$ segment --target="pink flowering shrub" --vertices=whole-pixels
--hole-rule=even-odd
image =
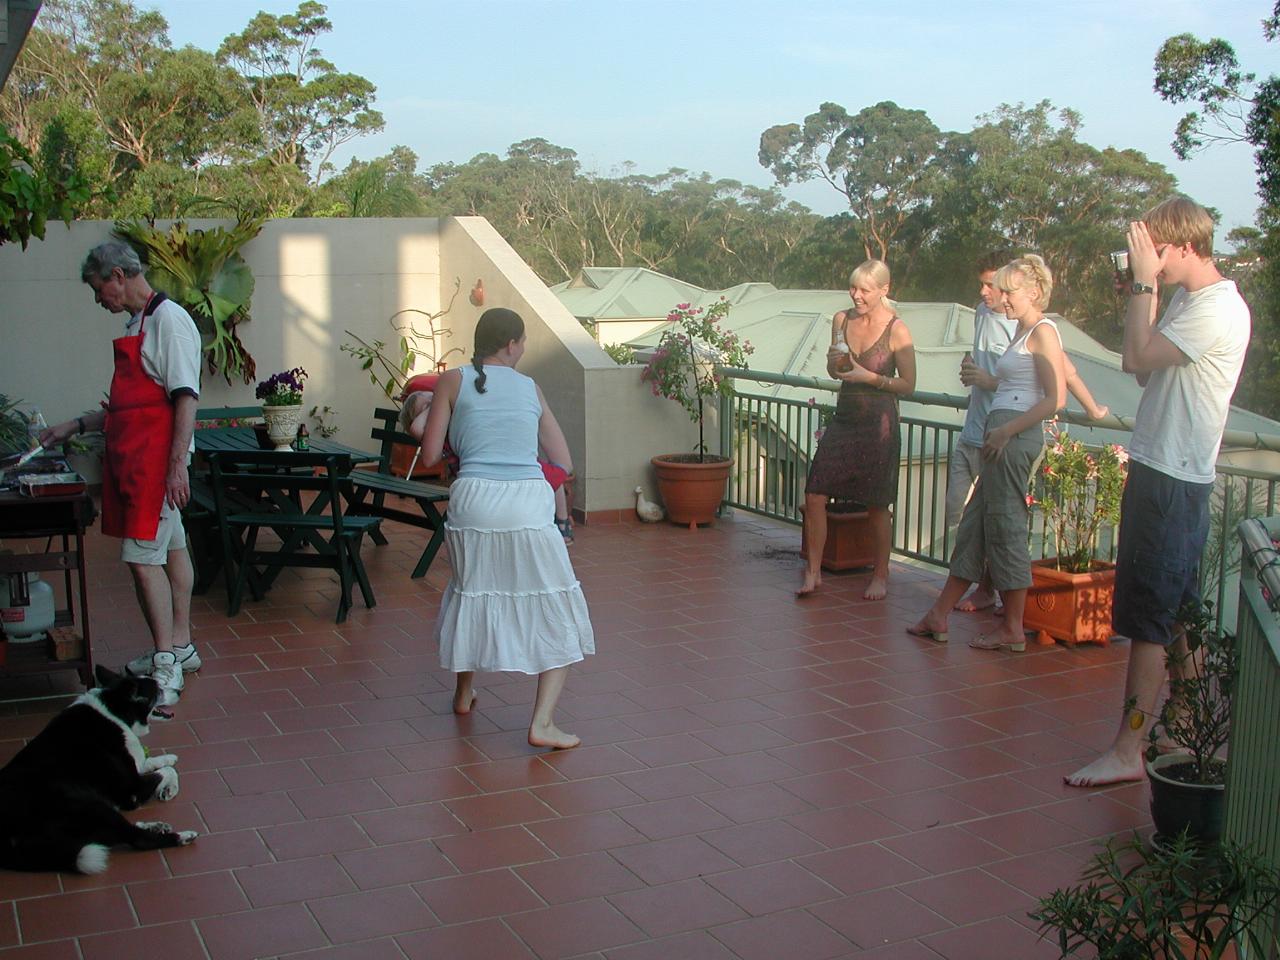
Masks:
[[[691,419],[699,424],[700,452],[706,448],[702,438],[704,401],[718,394],[729,396],[733,386],[716,373],[715,366],[747,368],[747,357],[755,351],[751,343],[718,326],[731,309],[728,301],[722,298],[706,308],[694,308],[688,303],[677,304],[666,319],[673,325],[664,331],[652,356],[642,371],[641,380],[649,383],[653,394],[675,400],[687,411]]]
[[[1054,426],[1041,468],[1043,497],[1038,501],[1028,496],[1028,503],[1039,507],[1045,514],[1047,528],[1052,530],[1057,554],[1057,569],[1069,572],[1086,572],[1091,569],[1098,531],[1104,526],[1118,523],[1127,470],[1128,454],[1121,445],[1109,444],[1094,452]]]

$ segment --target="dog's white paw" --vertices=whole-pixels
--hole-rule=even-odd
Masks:
[[[138,822],[134,825],[140,829],[154,833],[169,833],[173,831],[171,825],[165,822],[157,821],[148,821],[144,822]]]
[[[189,830],[187,831],[178,831],[177,835],[179,840],[179,845],[187,845],[193,842],[198,836],[198,832]]]
[[[109,849],[104,845],[90,843],[81,848],[76,858],[76,868],[81,874],[92,875],[99,874],[106,870],[109,862]]]
[[[168,801],[173,799],[179,794],[179,783],[177,771],[173,766],[165,766],[156,771],[161,777],[161,782],[154,795],[161,801]]]
[[[144,768],[142,772],[149,772],[166,767],[175,767],[178,760],[178,756],[174,754],[163,754],[147,757],[144,761]]]

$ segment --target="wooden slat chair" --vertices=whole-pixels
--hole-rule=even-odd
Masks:
[[[183,522],[188,536],[195,575],[193,593],[199,596],[207,592],[223,566],[223,555],[216,509],[208,470],[193,463],[190,473],[191,496],[183,511]],[[261,405],[234,407],[198,407],[195,419],[197,423],[227,420],[246,420],[261,419]],[[252,506],[247,503],[241,503],[235,507],[243,512]]]
[[[398,409],[379,408],[374,411],[375,423],[370,436],[380,443],[380,457],[375,470],[355,470],[350,475],[348,514],[391,519],[431,531],[431,536],[411,575],[414,579],[423,577],[443,543],[445,514],[449,495],[448,487],[395,476],[391,471],[393,446],[398,443],[417,444],[416,439],[398,429]],[[419,508],[418,513],[386,504],[388,493],[414,500]],[[374,529],[370,535],[376,544],[385,545],[387,541],[380,531]]]
[[[375,516],[351,516],[344,512],[344,494],[351,465],[347,455],[275,451],[213,452],[209,457],[216,514],[219,519],[228,587],[228,616],[238,613],[246,583],[257,600],[285,566],[332,568],[339,576],[340,594],[336,622],[344,623],[352,603],[352,584],[358,583],[366,606],[372,608],[376,602],[359,552],[365,532],[374,533],[382,520]],[[259,547],[258,536],[263,527],[273,530],[282,543],[273,549]],[[301,506],[306,492],[316,495],[305,508]],[[243,510],[245,502],[253,504],[253,509]]]

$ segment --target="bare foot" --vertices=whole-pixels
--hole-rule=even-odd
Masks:
[[[887,579],[882,577],[873,577],[863,595],[864,600],[881,600],[886,596],[887,590]]]
[[[476,703],[478,697],[473,693],[468,693],[462,696],[455,694],[453,702],[453,711],[456,715],[463,716],[469,715]]]
[[[564,750],[571,749],[579,745],[581,741],[579,737],[563,732],[553,724],[535,724],[530,727],[528,735],[528,743],[532,746]]]
[[[1109,750],[1091,763],[1063,778],[1067,785],[1078,787],[1092,787],[1124,782],[1138,781],[1144,778],[1144,767],[1140,756],[1128,760],[1120,756],[1113,750]]]
[[[813,573],[806,570],[804,574],[803,581],[801,587],[796,590],[796,598],[802,598],[810,596],[820,587],[822,582],[820,573]]]
[[[954,609],[961,612],[977,612],[994,606],[997,599],[994,595],[980,588],[975,588],[968,597],[963,599],[956,603]]]

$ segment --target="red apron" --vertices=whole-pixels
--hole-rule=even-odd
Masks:
[[[102,531],[108,536],[146,540],[155,538],[164,501],[174,418],[173,406],[164,386],[154,381],[144,370],[141,355],[146,320],[165,299],[164,294],[154,293],[144,309],[137,334],[113,339],[114,368],[105,423],[106,445],[103,464]]]

